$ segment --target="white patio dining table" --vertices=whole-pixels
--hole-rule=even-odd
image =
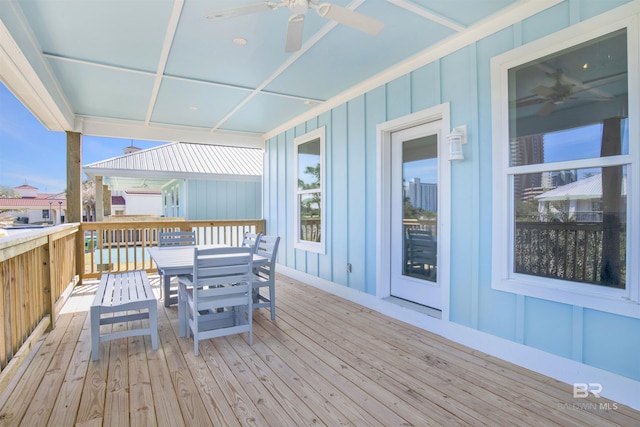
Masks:
[[[155,263],[159,273],[163,276],[163,289],[164,303],[165,307],[169,307],[172,303],[177,303],[177,298],[170,298],[170,283],[171,277],[185,274],[189,274],[193,272],[194,258],[194,246],[176,246],[172,247],[150,247],[146,249],[151,258]],[[255,254],[253,256],[253,263],[254,267],[267,263],[269,260],[265,257]],[[220,248],[226,247],[231,248],[231,246],[220,244],[215,244],[211,245],[196,245],[200,249],[215,247]]]
[[[194,259],[194,246],[200,249],[209,248],[231,248],[231,246],[220,244],[212,245],[181,246],[167,247],[153,247],[147,248],[149,255],[156,264],[159,273],[163,274],[163,287],[164,303],[165,307],[169,307],[173,303],[177,303],[178,297],[170,298],[170,283],[171,277],[180,275],[193,273]],[[253,265],[257,266],[268,263],[268,258],[255,254],[253,256]],[[186,336],[187,325],[179,324],[180,336]],[[177,316],[182,319],[180,311]],[[178,308],[179,312],[181,308],[179,304]]]

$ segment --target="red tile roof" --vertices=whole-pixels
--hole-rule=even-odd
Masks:
[[[0,210],[4,210],[11,209],[9,210],[24,209],[39,209],[37,208],[48,209],[51,207],[59,208],[61,201],[62,205],[65,209],[67,204],[65,199],[31,198],[0,198]],[[51,202],[51,205],[48,203]]]

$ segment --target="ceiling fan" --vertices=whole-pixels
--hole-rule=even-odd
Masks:
[[[137,188],[146,189],[150,186],[147,183],[147,178],[144,178],[143,182],[139,185],[131,187],[133,188]]]
[[[329,3],[318,4],[317,0],[280,0],[279,2],[269,1],[208,14],[206,18],[211,21],[221,20],[265,11],[274,10],[284,7],[290,8],[291,14],[288,23],[285,52],[294,52],[301,49],[305,15],[308,9],[314,9],[320,16],[334,21],[371,35],[378,35],[384,27],[384,22],[346,8]]]
[[[557,106],[562,104],[569,100],[598,101],[608,101],[612,97],[578,97],[574,95],[590,90],[588,87],[579,91],[573,91],[576,84],[566,81],[563,70],[557,70],[552,73],[547,73],[547,75],[555,80],[555,84],[549,87],[540,85],[534,88],[529,92],[540,97],[522,101],[516,105],[519,107],[541,103],[545,104],[538,110],[536,114],[542,116],[548,116]]]

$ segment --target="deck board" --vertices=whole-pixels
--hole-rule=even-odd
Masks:
[[[0,425],[98,426],[103,425],[212,425],[216,426],[355,425],[380,426],[403,425],[528,425],[533,426],[640,425],[640,412],[616,403],[617,410],[601,411],[601,403],[612,403],[605,399],[573,400],[571,386],[482,353],[285,277],[278,277],[277,320],[271,321],[267,310],[254,311],[254,344],[248,346],[246,333],[200,342],[200,357],[193,356],[193,340],[178,337],[177,307],[158,306],[159,350],[153,351],[149,336],[137,336],[101,343],[99,361],[90,361],[89,297],[92,286],[78,287],[56,323],[56,328],[41,338],[19,380],[11,382],[8,390],[0,390]],[[102,325],[104,331],[144,326],[146,319],[126,324]],[[159,295],[160,279],[151,275],[153,290]]]

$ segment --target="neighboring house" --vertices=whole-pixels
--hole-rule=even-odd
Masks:
[[[538,210],[542,220],[566,219],[581,222],[602,222],[602,174],[595,174],[584,179],[561,186],[545,192],[534,198],[538,201]],[[621,187],[620,213],[626,214],[626,179],[622,179]]]
[[[25,184],[14,188],[20,197],[14,198],[0,198],[0,212],[4,212],[13,216],[18,224],[59,224],[64,222],[66,206],[66,198],[64,193],[56,194],[42,193],[38,193],[38,188]]]
[[[123,215],[140,214],[156,214],[167,217],[183,217],[190,220],[221,219],[253,219],[261,217],[261,204],[262,150],[258,149],[207,144],[178,142],[142,150],[132,150],[125,155],[84,166],[83,170],[90,179],[101,182],[113,195],[121,196],[122,205],[112,205],[111,214],[116,215],[121,211]],[[96,192],[104,188],[96,185]],[[95,200],[102,200],[97,195]]]

